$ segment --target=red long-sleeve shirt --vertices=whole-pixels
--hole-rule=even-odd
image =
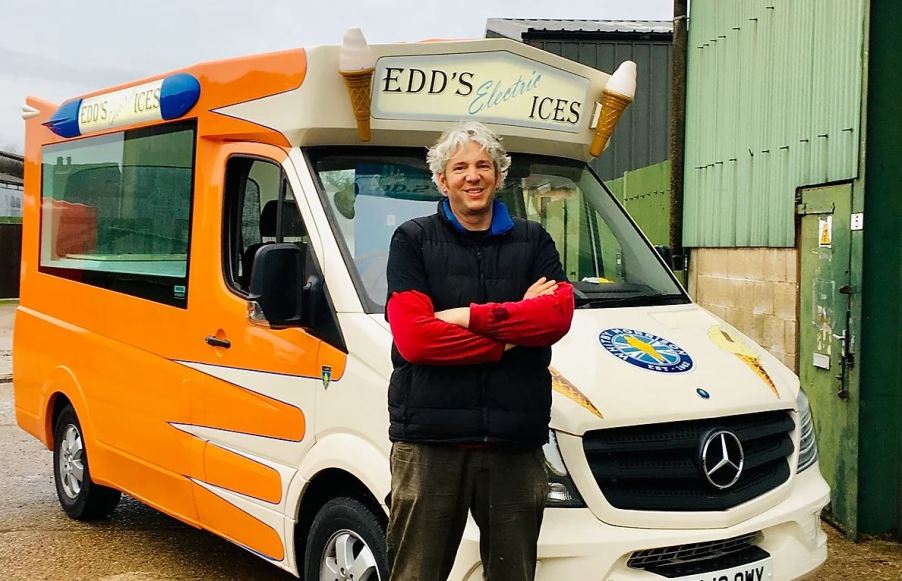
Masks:
[[[510,344],[532,347],[543,347],[552,345],[562,338],[569,330],[574,310],[574,295],[572,286],[568,283],[558,281],[555,293],[515,302],[474,304],[470,304],[470,315],[469,330],[480,335]]]
[[[470,304],[470,329],[437,319],[431,299],[426,294],[413,290],[394,293],[387,304],[387,313],[397,349],[403,358],[414,364],[443,365],[465,365],[500,361],[507,343],[534,347],[551,345],[565,335],[569,329],[574,306],[573,291],[571,284],[559,282],[556,291],[551,294],[515,302],[500,303]]]
[[[387,306],[387,314],[396,347],[403,358],[413,364],[450,365],[462,365],[500,361],[506,343],[479,335],[463,327],[437,319],[431,298],[422,292],[410,290],[392,294]]]

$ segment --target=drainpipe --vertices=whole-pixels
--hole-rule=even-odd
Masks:
[[[688,262],[682,246],[683,215],[684,155],[686,87],[686,62],[688,38],[687,27],[687,0],[674,0],[673,7],[672,72],[670,146],[671,172],[670,186],[671,190],[670,215],[670,244],[673,255],[673,269],[680,270],[687,268]]]

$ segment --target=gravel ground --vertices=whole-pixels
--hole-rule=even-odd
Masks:
[[[113,581],[153,581],[165,579],[294,579],[237,547],[208,533],[196,530],[129,499],[125,499],[110,520],[92,524],[77,523],[66,518],[57,505],[51,473],[50,452],[16,426],[12,411],[11,366],[12,332],[15,304],[0,303],[0,455],[6,459],[7,469],[0,472],[0,580],[61,579],[97,579]],[[825,525],[829,538],[829,556],[826,564],[810,578],[820,581],[902,581],[902,545],[888,540],[871,539],[856,543],[845,538],[833,527]]]
[[[820,581],[902,581],[902,544],[887,540],[871,539],[856,543],[846,538],[832,526],[824,524],[828,535],[828,560],[824,567],[812,577]]]

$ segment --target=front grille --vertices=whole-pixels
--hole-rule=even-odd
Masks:
[[[637,551],[632,554],[627,563],[630,568],[641,569],[646,569],[710,559],[741,551],[753,545],[760,533],[755,532],[728,539],[671,546]]]
[[[770,556],[767,552],[754,544],[761,539],[761,533],[752,533],[724,540],[681,545],[638,551],[631,556],[627,564],[631,568],[644,570],[666,578],[686,577],[691,575],[702,577],[707,573],[758,562]]]
[[[791,435],[795,425],[788,411],[774,411],[744,415],[591,431],[584,435],[583,445],[590,468],[602,492],[610,504],[618,509],[657,511],[708,511],[725,510],[768,492],[788,480],[790,473],[789,457],[793,454]],[[700,451],[706,436],[721,429],[737,435],[745,455],[744,466],[738,482],[722,491],[708,483],[701,465]]]

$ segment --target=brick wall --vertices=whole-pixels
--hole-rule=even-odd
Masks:
[[[798,293],[797,253],[795,249],[773,248],[692,248],[688,280],[689,293],[698,304],[729,323],[757,342],[797,373],[798,315]]]

